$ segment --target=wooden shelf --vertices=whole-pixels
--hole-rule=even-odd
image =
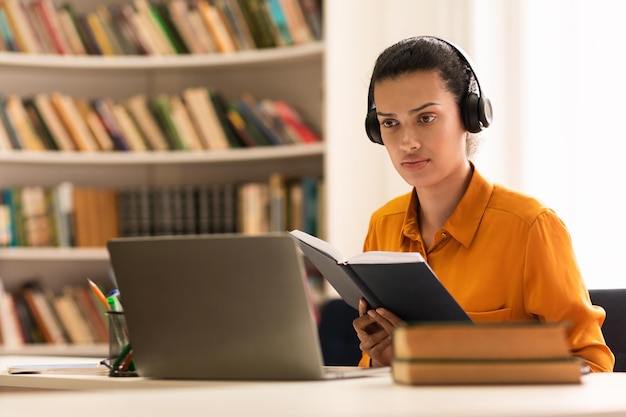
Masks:
[[[323,42],[315,42],[301,45],[243,51],[229,53],[173,55],[165,56],[126,55],[118,56],[84,56],[37,54],[27,54],[12,52],[0,52],[0,66],[54,69],[107,70],[132,70],[153,69],[157,70],[172,69],[220,67],[236,67],[269,64],[273,65],[291,62],[302,62],[312,59],[318,59],[323,53],[324,47]]]
[[[240,148],[225,150],[209,151],[123,152],[79,152],[45,151],[40,152],[24,151],[0,151],[0,164],[21,164],[80,165],[148,165],[210,163],[248,162],[259,161],[269,162],[287,159],[323,156],[325,148],[324,143],[274,146],[251,148]]]

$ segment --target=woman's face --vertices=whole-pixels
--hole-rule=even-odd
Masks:
[[[386,79],[375,83],[374,96],[382,138],[394,166],[404,180],[416,188],[436,187],[468,165],[466,150],[466,133],[454,96],[445,89],[440,74],[435,71],[409,73],[394,79]]]

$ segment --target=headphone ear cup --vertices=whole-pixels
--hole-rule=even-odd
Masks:
[[[476,93],[469,93],[465,100],[463,110],[463,121],[467,130],[472,133],[477,133],[490,126],[492,119],[492,109],[490,100],[477,95]]]
[[[463,110],[463,120],[465,127],[469,132],[473,133],[477,133],[482,130],[480,122],[479,110],[481,98],[477,94],[473,93],[468,93],[464,101]]]
[[[374,108],[367,113],[365,121],[365,128],[368,138],[373,142],[378,144],[383,145],[382,137],[380,130],[380,125]]]
[[[482,129],[484,129],[490,126],[492,122],[493,115],[491,101],[487,98],[483,98],[481,95],[479,106],[479,117]]]

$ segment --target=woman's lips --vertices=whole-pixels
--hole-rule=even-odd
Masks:
[[[414,170],[418,170],[424,168],[430,161],[429,159],[417,158],[412,158],[408,159],[408,158],[401,162],[401,164],[405,169]]]

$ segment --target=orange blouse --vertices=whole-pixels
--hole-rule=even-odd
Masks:
[[[601,330],[606,313],[601,307],[592,305],[576,261],[569,234],[564,224],[554,212],[534,199],[489,182],[475,170],[468,188],[452,215],[437,233],[432,247],[424,249],[417,219],[417,197],[415,191],[393,199],[372,214],[363,250],[416,251],[421,253],[444,285],[474,321],[540,320],[545,321],[567,321],[571,323],[568,333],[572,353],[586,361],[592,371],[612,371],[615,357],[605,343]],[[369,365],[369,357],[364,353],[360,365]]]

